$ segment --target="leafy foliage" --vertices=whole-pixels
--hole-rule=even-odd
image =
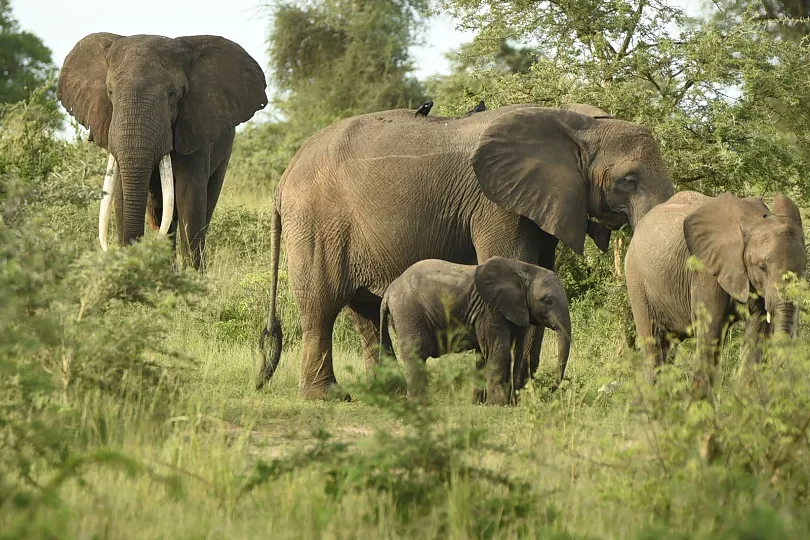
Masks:
[[[295,132],[308,135],[338,119],[361,113],[400,107],[417,107],[423,99],[423,91],[420,84],[408,74],[412,68],[407,49],[414,42],[417,25],[417,11],[427,8],[422,0],[403,0],[394,2],[386,0],[326,0],[313,4],[281,3],[274,9],[272,30],[269,35],[272,76],[283,96],[276,104]]]
[[[52,101],[55,96],[55,85],[53,79],[56,70],[51,57],[51,52],[36,35],[22,30],[12,13],[9,0],[0,0],[0,77],[0,104],[22,101],[48,82],[47,91],[40,94],[40,98],[36,100],[36,111],[55,123],[61,120],[57,113],[56,104]]]
[[[165,239],[149,238],[134,246],[107,254],[83,249],[88,243],[78,241],[72,227],[51,219],[55,207],[70,207],[70,214],[79,215],[91,198],[85,186],[57,174],[73,151],[68,145],[54,139],[48,125],[23,114],[4,130],[0,142],[0,314],[0,471],[0,512],[13,507],[20,513],[9,530],[13,537],[31,532],[30,516],[56,500],[58,490],[67,480],[81,477],[88,464],[115,466],[134,473],[142,469],[135,461],[116,452],[85,448],[72,431],[78,422],[77,406],[97,405],[105,400],[149,403],[149,414],[165,415],[172,395],[178,388],[174,373],[156,360],[173,357],[176,368],[183,364],[162,346],[169,314],[178,304],[202,291],[197,275],[171,271],[171,246]],[[54,524],[33,534],[53,535],[59,524]],[[21,104],[22,110],[31,106],[31,101]]]

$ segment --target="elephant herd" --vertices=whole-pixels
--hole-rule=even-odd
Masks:
[[[703,310],[711,315],[709,325],[696,337],[708,356],[715,355],[729,321],[742,317],[739,306],[748,306],[746,335],[753,358],[758,359],[761,338],[780,330],[795,336],[798,307],[786,300],[780,280],[787,270],[802,275],[806,263],[800,214],[793,201],[777,193],[771,210],[760,200],[727,194],[714,198],[691,192],[675,192],[656,140],[646,127],[614,118],[596,107],[577,103],[554,109],[527,104],[471,112],[459,117],[422,116],[405,109],[370,113],[342,120],[313,135],[295,154],[277,187],[271,224],[271,306],[260,344],[263,362],[255,384],[258,390],[273,376],[281,356],[281,327],[276,308],[279,259],[282,237],[302,330],[300,390],[305,398],[339,397],[332,359],[332,332],[337,315],[346,309],[360,336],[366,367],[373,371],[383,355],[394,355],[387,320],[396,331],[411,398],[424,395],[424,359],[452,350],[475,349],[480,353],[477,367],[486,372],[487,388],[476,391],[476,402],[508,404],[537,370],[545,327],[559,332],[559,381],[564,375],[571,343],[571,324],[565,292],[553,271],[558,240],[581,255],[587,235],[605,252],[612,232],[627,224],[635,231],[626,258],[627,285],[635,320],[649,367],[664,362],[673,339],[684,338]],[[68,112],[90,131],[90,139],[110,153],[99,219],[99,238],[104,250],[113,204],[121,245],[137,240],[144,232],[144,214],[153,229],[180,239],[179,251],[204,270],[205,233],[221,190],[237,126],[267,105],[262,68],[239,45],[219,36],[166,37],[96,33],[81,39],[65,59],[58,86],[59,97]],[[708,272],[688,268],[687,258],[698,257]],[[452,345],[438,337],[456,331]]]

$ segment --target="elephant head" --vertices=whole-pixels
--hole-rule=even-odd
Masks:
[[[477,291],[484,301],[499,312],[513,324],[519,327],[526,327],[530,325],[550,328],[558,332],[559,336],[558,340],[559,382],[563,380],[570,351],[571,341],[571,323],[568,303],[564,289],[556,274],[545,268],[515,260],[501,257],[492,257],[476,268],[474,280]],[[515,366],[515,372],[519,372],[520,366]]]
[[[160,230],[165,235],[173,218],[174,191],[170,153],[188,155],[205,148],[239,124],[249,119],[267,104],[264,73],[254,59],[238,44],[219,36],[192,36],[173,39],[149,35],[122,36],[109,33],[93,33],[80,40],[66,57],[59,79],[58,96],[67,111],[90,131],[90,140],[109,151],[110,155],[100,215],[100,241],[105,250],[111,200],[120,180],[123,202],[123,230],[118,233],[122,244],[131,242],[143,235],[148,186],[154,169],[159,162],[163,191],[163,213]]]
[[[708,271],[717,278],[719,285],[738,302],[748,302],[752,290],[763,300],[769,323],[773,313],[773,329],[794,337],[797,325],[797,306],[785,299],[781,284],[783,275],[790,270],[801,277],[806,267],[805,241],[799,211],[793,200],[776,193],[772,213],[761,200],[753,198],[740,198],[730,193],[726,193],[698,208],[685,219],[683,229],[689,252],[702,261]]]
[[[556,237],[576,252],[582,255],[586,233],[592,235],[594,218],[609,229],[616,230],[628,222],[634,227],[644,214],[673,195],[674,187],[661,157],[659,145],[648,129],[640,125],[612,118],[596,107],[571,103],[565,110],[538,107],[510,108],[495,117],[479,138],[472,155],[472,165],[484,195],[500,206],[531,219],[544,231]],[[599,247],[607,247],[605,239]]]

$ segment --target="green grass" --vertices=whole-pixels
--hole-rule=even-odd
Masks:
[[[72,239],[87,287],[105,275],[111,285],[93,293],[104,299],[79,322],[71,299],[75,284],[44,289],[41,283],[60,283],[60,276],[37,275],[28,289],[13,280],[9,295],[58,295],[43,312],[34,305],[26,312],[37,319],[51,312],[56,323],[37,333],[30,352],[20,352],[24,338],[0,339],[0,350],[15,353],[0,393],[0,452],[0,533],[0,537],[107,538],[710,538],[778,538],[807,536],[809,524],[810,463],[806,431],[810,400],[810,357],[807,339],[785,349],[746,386],[736,378],[739,328],[724,355],[718,405],[713,407],[689,397],[690,345],[683,346],[676,363],[655,390],[638,383],[639,353],[620,346],[621,325],[616,313],[623,289],[607,283],[581,294],[573,306],[574,344],[568,370],[570,381],[552,395],[547,390],[556,370],[554,334],[547,335],[541,374],[515,407],[472,406],[473,355],[457,354],[429,361],[431,404],[420,410],[379,387],[402,378],[395,369],[373,385],[366,377],[356,335],[344,315],[335,326],[335,364],[337,379],[353,393],[353,403],[305,401],[298,396],[300,330],[283,266],[279,294],[286,346],[276,376],[260,393],[253,389],[255,346],[268,304],[270,199],[243,201],[225,189],[209,233],[209,271],[201,280],[202,292],[178,292],[191,277],[163,275],[161,260],[148,257],[156,242],[99,255],[93,239],[97,203],[48,201],[38,213],[51,217],[47,227],[61,231],[41,252],[66,245],[60,234]],[[102,349],[101,341],[117,331],[143,334],[142,343],[130,352]],[[75,351],[71,386],[61,392],[58,358]],[[54,388],[27,390],[15,382],[33,373],[55,381]],[[156,379],[134,368],[147,359],[180,375]],[[700,457],[706,437],[720,441],[716,455]],[[192,302],[160,302],[173,294],[197,298]],[[82,173],[82,184],[95,185],[101,176]],[[613,380],[621,384],[614,394],[598,391]],[[16,427],[31,426],[32,435],[20,439]],[[164,333],[148,329],[149,320],[159,321]],[[4,499],[2,489],[17,489],[15,497]],[[70,168],[63,177],[75,182],[78,174]],[[52,443],[61,450],[51,454],[41,450]],[[111,373],[113,359],[127,368]],[[99,157],[81,149],[89,164]]]

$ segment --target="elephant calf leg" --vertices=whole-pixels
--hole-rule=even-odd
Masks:
[[[498,346],[488,355],[486,363],[487,381],[487,390],[486,403],[493,405],[505,405],[513,403],[512,381],[511,370],[511,348],[506,343]]]
[[[476,371],[475,375],[476,379],[474,383],[472,404],[485,404],[487,395],[485,386],[481,386],[478,378],[480,374],[483,374],[486,366],[486,361],[480,353],[477,353],[476,358]]]
[[[405,368],[408,399],[417,402],[422,402],[427,399],[428,391],[428,377],[426,365],[426,361],[435,351],[436,347],[424,332],[410,327],[406,324],[402,324],[398,330],[401,357]]]
[[[375,303],[371,302],[359,303],[352,302],[346,308],[347,312],[355,327],[360,337],[363,351],[364,362],[367,374],[373,375],[375,369],[380,363],[380,354],[389,357],[393,357],[393,348],[390,342],[379,344],[379,321],[380,301]]]

